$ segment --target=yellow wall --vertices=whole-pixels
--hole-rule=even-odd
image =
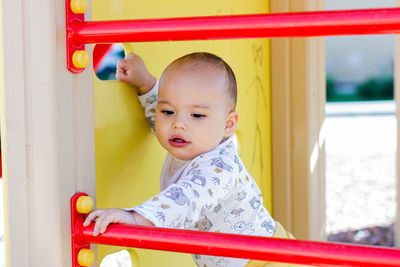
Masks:
[[[159,191],[159,176],[166,153],[157,142],[145,120],[134,90],[121,82],[115,81],[101,81],[94,77],[95,126],[97,202],[97,207],[103,208],[120,207],[132,207],[146,200]],[[269,43],[266,39],[250,39],[244,40],[165,42],[128,44],[128,51],[132,47],[136,53],[143,57],[149,69],[158,78],[163,69],[174,59],[187,53],[197,51],[206,51],[214,53],[225,59],[235,72],[238,82],[238,94],[239,128],[237,132],[240,148],[240,154],[250,172],[254,177],[263,192],[265,205],[271,212],[271,153]],[[171,0],[167,1],[159,0],[140,1],[126,0],[97,0],[92,2],[92,15],[94,20],[128,19],[237,14],[267,13],[269,4],[267,0],[223,0],[217,1],[213,0],[195,1]],[[190,255],[135,249],[141,266],[164,266],[167,261],[169,266],[195,266]],[[115,251],[115,248],[101,246],[98,251],[101,259],[108,252]]]

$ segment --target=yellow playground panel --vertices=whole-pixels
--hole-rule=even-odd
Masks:
[[[101,208],[119,207],[123,208],[137,205],[159,192],[159,176],[166,153],[157,142],[148,125],[134,89],[118,81],[101,81],[94,75],[95,142],[96,170],[96,205]],[[238,83],[238,97],[239,127],[237,132],[240,154],[250,172],[262,190],[266,207],[271,211],[272,206],[271,185],[271,136],[270,71],[269,41],[265,39],[165,42],[137,43],[124,44],[126,54],[133,51],[143,57],[149,69],[156,77],[160,77],[162,70],[175,58],[194,51],[205,51],[214,53],[220,56],[230,64],[236,75]],[[264,0],[250,0],[192,1],[172,0],[168,1],[154,0],[144,1],[118,0],[98,0],[92,2],[92,20],[107,20],[198,16],[264,13],[268,13],[269,2]],[[129,249],[134,261],[143,266],[165,266],[166,261],[171,266],[195,266],[190,255],[139,249]],[[120,249],[114,247],[98,246],[99,261],[107,254]]]

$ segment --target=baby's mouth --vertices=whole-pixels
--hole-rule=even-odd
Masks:
[[[168,140],[171,145],[175,147],[183,147],[189,144],[189,142],[181,137],[179,136],[175,136],[173,137]]]

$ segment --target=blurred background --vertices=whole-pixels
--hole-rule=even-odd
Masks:
[[[326,109],[326,220],[326,232],[329,241],[335,241],[375,245],[394,246],[394,228],[393,224],[396,218],[396,143],[397,139],[394,94],[393,70],[395,40],[393,35],[370,35],[366,36],[350,36],[326,37],[326,94],[327,98]],[[396,7],[396,0],[325,0],[325,10],[377,8]]]

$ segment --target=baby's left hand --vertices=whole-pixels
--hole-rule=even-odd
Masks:
[[[110,209],[97,209],[90,213],[87,217],[82,226],[88,226],[97,218],[94,229],[93,234],[96,237],[99,233],[103,234],[106,230],[109,224],[114,223],[122,223],[134,225],[137,224],[134,213],[129,211],[124,210],[115,208]]]

